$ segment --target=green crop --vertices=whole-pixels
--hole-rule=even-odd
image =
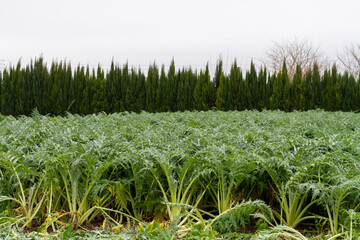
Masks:
[[[3,230],[15,227],[26,229],[37,229],[40,234],[67,234],[72,229],[88,228],[89,225],[119,233],[127,230],[133,238],[152,235],[166,239],[186,238],[193,234],[200,238],[221,238],[221,234],[254,231],[258,237],[270,239],[279,236],[307,239],[308,235],[302,229],[310,231],[312,236],[321,235],[328,239],[343,238],[353,238],[359,235],[358,213],[360,204],[360,115],[351,113],[317,111],[284,113],[280,111],[262,111],[224,112],[218,111],[170,113],[123,113],[108,115],[104,114],[81,116],[68,114],[64,117],[42,116],[35,112],[31,117],[0,117],[0,226]]]

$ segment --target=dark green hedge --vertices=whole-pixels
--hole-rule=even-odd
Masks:
[[[29,115],[36,107],[41,114],[49,114],[60,115],[69,112],[79,114],[89,114],[103,111],[109,113],[127,111],[138,112],[144,110],[150,112],[179,111],[190,110],[208,110],[215,107],[220,110],[271,109],[278,109],[286,111],[299,110],[306,110],[320,108],[330,111],[355,111],[360,109],[360,85],[356,78],[346,73],[339,73],[335,65],[329,70],[319,72],[318,67],[314,64],[312,71],[303,73],[299,66],[293,78],[288,76],[285,63],[281,72],[270,74],[264,67],[257,71],[253,63],[244,74],[234,61],[229,73],[225,74],[222,69],[222,61],[218,60],[214,76],[210,75],[208,65],[199,71],[195,71],[190,67],[176,70],[173,60],[168,70],[163,66],[159,68],[154,64],[150,65],[146,74],[139,69],[130,68],[127,63],[122,66],[112,63],[110,69],[105,73],[100,66],[96,69],[79,66],[73,70],[70,64],[65,62],[53,62],[48,68],[41,57],[33,61],[24,68],[20,65],[9,67],[0,74],[1,86],[0,99],[1,113],[7,115]]]

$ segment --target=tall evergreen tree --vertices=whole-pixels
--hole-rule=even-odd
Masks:
[[[315,105],[315,99],[313,87],[312,71],[307,71],[307,72],[304,77],[304,84],[305,102],[305,110],[307,110],[314,109]]]
[[[294,73],[292,88],[292,101],[293,107],[295,110],[299,110],[304,111],[305,109],[305,100],[304,81],[302,75],[301,67],[298,65],[297,64],[295,75]]]
[[[2,112],[2,114],[7,115],[11,114],[12,113],[11,110],[13,102],[11,94],[11,85],[10,80],[11,82],[10,75],[10,74],[7,69],[4,69],[3,73],[2,86],[2,96],[1,94],[2,99],[1,104],[2,104],[1,108]]]
[[[60,115],[64,113],[65,108],[64,110],[63,108],[66,104],[62,103],[67,101],[66,100],[66,96],[64,96],[64,91],[67,89],[65,89],[63,84],[64,80],[64,71],[63,66],[66,66],[66,64],[62,62],[59,63],[55,62],[51,65],[50,73],[50,77],[49,81],[51,81],[51,86],[49,90],[49,94],[48,98],[50,101],[49,103],[52,109],[51,113],[56,115]]]
[[[214,97],[212,96],[213,92],[213,86],[211,82],[210,83],[209,68],[207,63],[205,71],[200,71],[199,77],[196,83],[194,91],[194,108],[197,110],[209,110],[211,106],[215,106],[213,101]]]
[[[146,104],[146,84],[145,75],[141,72],[140,68],[138,71],[136,84],[135,93],[135,111],[138,112],[142,110],[145,110]]]
[[[356,84],[355,85],[355,96],[356,96],[354,100],[354,105],[353,109],[356,111],[360,111],[360,73],[359,76],[357,80],[355,80]]]
[[[230,72],[229,78],[230,84],[231,98],[230,109],[235,110],[239,110],[241,109],[241,105],[243,101],[242,98],[242,94],[243,84],[242,73],[240,69],[237,65],[236,59],[231,67]]]
[[[25,73],[24,69],[21,68],[20,62],[19,62],[16,68],[14,78],[14,84],[13,95],[15,103],[14,109],[13,111],[13,115],[23,115],[25,110],[26,98],[25,100],[26,95],[25,86]]]
[[[216,99],[215,106],[220,110],[225,110],[224,107],[224,102],[225,104],[224,97],[224,76],[225,75],[221,74],[219,84],[216,93]]]
[[[266,68],[261,68],[259,73],[258,80],[258,100],[257,107],[259,110],[264,109],[266,108],[265,104],[266,100],[266,83],[267,73]]]
[[[312,76],[312,90],[314,98],[314,104],[313,108],[319,108],[323,106],[322,103],[322,97],[323,95],[321,89],[325,89],[322,86],[321,79],[319,71],[318,65],[315,63],[313,67]]]
[[[251,62],[249,76],[249,82],[250,96],[250,100],[249,100],[251,108],[254,109],[258,109],[259,95],[259,90],[258,77],[255,66],[253,62]]]
[[[187,110],[186,106],[187,102],[187,95],[186,97],[187,91],[187,87],[189,87],[185,84],[187,84],[186,79],[186,72],[184,68],[180,71],[180,69],[177,74],[178,78],[179,78],[178,83],[178,88],[176,102],[177,107],[176,105],[177,110],[182,111]]]
[[[81,114],[83,113],[83,107],[82,105],[84,96],[85,84],[85,70],[83,66],[81,66],[79,64],[74,73],[74,75],[72,87],[73,88],[72,93],[74,104],[73,102],[72,111],[70,112]]]
[[[245,104],[247,103],[246,98],[246,93],[245,95],[246,87],[245,80],[244,80],[242,71],[238,67],[238,78],[239,84],[238,93],[239,99],[238,110],[245,110],[247,105]]]
[[[220,78],[223,73],[223,61],[220,56],[217,62],[215,72],[214,79],[216,91],[219,88],[220,84]]]
[[[353,76],[349,76],[348,72],[345,72],[342,77],[340,75],[339,78],[340,82],[341,100],[341,104],[340,109],[344,111],[349,111],[354,110],[354,105],[353,103],[356,98],[356,87],[355,80]]]
[[[121,72],[120,81],[120,111],[124,111],[129,110],[128,108],[128,104],[126,101],[126,93],[128,88],[129,82],[129,74],[128,63],[126,63],[123,67]]]
[[[32,91],[32,95],[34,99],[34,107],[42,114],[46,114],[47,112],[45,107],[44,96],[45,88],[45,84],[48,80],[48,71],[42,57],[38,58],[40,59],[36,59],[31,67],[31,72],[33,72],[32,76],[31,77]]]
[[[250,72],[248,71],[246,71],[244,89],[243,95],[244,93],[244,109],[251,109],[253,108],[252,104],[251,93],[251,79]]]
[[[24,87],[23,100],[23,104],[24,102],[23,109],[23,113],[20,114],[30,115],[32,112],[35,106],[34,105],[34,99],[32,93],[33,92],[32,88],[32,84],[31,82],[33,73],[31,72],[30,65],[32,65],[32,60],[31,63],[27,65],[25,69],[24,70],[24,84],[23,89]]]
[[[186,71],[185,86],[187,98],[186,103],[186,109],[191,110],[195,109],[194,108],[194,95],[195,87],[197,83],[197,73],[192,71],[191,67]]]
[[[331,72],[329,71],[325,71],[324,75],[325,91],[325,98],[326,102],[325,104],[326,108],[324,109],[331,111],[339,110],[341,99],[340,83],[338,78],[337,69],[335,65],[332,68]]]
[[[95,73],[93,73],[93,77],[92,78],[93,82],[94,83],[90,84],[91,90],[91,103],[90,108],[92,113],[103,112],[108,112],[108,104],[106,94],[106,82],[105,78],[104,73],[100,66],[98,66],[96,75],[96,79],[95,77]]]
[[[165,72],[165,67],[166,66],[162,65],[161,70],[159,81],[159,84],[157,94],[156,105],[158,106],[158,110],[161,112],[167,111],[168,109],[167,103],[165,97],[166,99],[167,87],[168,83],[168,79]]]
[[[155,63],[154,64],[149,66],[147,78],[146,83],[146,111],[151,112],[156,112],[158,111],[158,107],[156,104],[157,95],[158,91],[158,86],[159,78],[158,69]]]
[[[291,89],[290,80],[287,73],[287,69],[285,61],[283,63],[283,67],[281,76],[282,76],[283,95],[283,106],[282,110],[289,112],[292,110],[291,97]]]
[[[175,76],[175,65],[174,60],[172,60],[169,68],[167,77],[167,81],[165,85],[165,92],[163,96],[164,102],[165,111],[173,111],[175,106],[176,95],[176,91]]]
[[[137,112],[133,109],[135,109],[135,104],[136,98],[135,100],[136,82],[138,77],[136,71],[132,68],[130,72],[129,79],[129,83],[127,87],[126,94],[126,98],[125,100],[127,104],[127,110],[129,111],[133,111]]]
[[[179,87],[181,79],[181,72],[179,69],[175,74],[175,78],[174,76],[175,81],[175,85],[173,94],[174,94],[173,104],[172,111],[174,112],[179,111],[177,102],[177,98],[179,90]]]
[[[274,76],[273,85],[272,94],[270,98],[270,107],[272,110],[281,109],[283,105],[283,81],[282,72],[279,72],[276,76],[275,78]],[[274,75],[275,77],[275,74]]]
[[[265,94],[265,108],[268,109],[272,109],[271,106],[271,102],[273,91],[274,84],[277,78],[275,73],[274,72],[271,76],[269,73],[268,77],[268,81],[266,85]]]
[[[107,97],[107,101],[109,105],[109,111],[112,112],[118,112],[122,109],[120,109],[121,102],[120,104],[121,98],[121,76],[122,76],[120,67],[112,61],[110,69],[107,75],[106,76],[106,81]]]

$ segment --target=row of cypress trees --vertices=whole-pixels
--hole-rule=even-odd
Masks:
[[[346,72],[340,74],[335,65],[330,69],[320,73],[316,64],[311,71],[303,73],[301,68],[297,67],[296,75],[289,77],[287,71],[285,62],[281,72],[271,74],[263,67],[258,72],[252,62],[250,69],[244,73],[237,65],[235,60],[228,75],[223,72],[223,64],[220,59],[217,63],[214,77],[210,75],[208,65],[199,72],[195,71],[190,67],[176,70],[173,60],[167,70],[163,65],[160,70],[155,63],[150,65],[146,75],[139,69],[129,68],[128,64],[121,66],[112,62],[110,69],[105,73],[100,66],[96,69],[80,66],[74,69],[66,62],[52,62],[49,69],[41,57],[30,62],[26,67],[21,67],[20,63],[4,70],[0,75],[0,99],[1,113],[7,115],[30,115],[35,107],[42,114],[50,114],[59,115],[68,112],[79,114],[89,114],[103,111],[109,113],[127,111],[138,112],[144,110],[150,112],[196,110],[208,110],[215,107],[220,110],[271,109],[278,109],[286,111],[299,110],[306,110],[320,108],[331,111],[355,111],[360,109],[360,82]]]

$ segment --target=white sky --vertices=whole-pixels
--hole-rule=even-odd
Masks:
[[[337,52],[349,43],[360,43],[360,0],[305,0],[301,1],[287,0],[184,0],[180,1],[164,0],[131,0],[126,1],[104,0],[0,0],[0,59],[4,59],[6,64],[14,64],[21,58],[24,65],[31,59],[43,55],[46,61],[68,59],[74,65],[78,64],[96,66],[99,62],[103,67],[108,68],[112,59],[122,64],[128,61],[131,66],[139,66],[146,71],[150,62],[168,65],[174,56],[176,67],[189,66],[202,69],[208,61],[213,68],[220,54],[228,68],[235,57],[242,69],[248,69],[250,60],[262,57],[273,41],[281,41],[290,40],[296,37],[300,40],[306,38],[315,45],[319,45],[322,51],[331,59],[335,59]]]

